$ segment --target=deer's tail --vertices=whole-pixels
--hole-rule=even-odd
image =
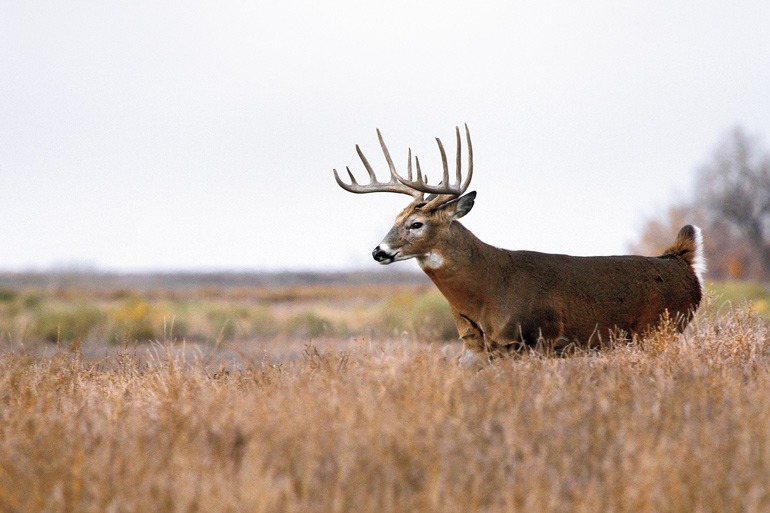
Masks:
[[[703,249],[703,239],[701,229],[696,226],[690,225],[685,225],[679,232],[675,241],[664,252],[662,256],[680,258],[688,263],[697,277],[701,285],[701,290],[703,290],[703,276],[706,271],[706,262]]]

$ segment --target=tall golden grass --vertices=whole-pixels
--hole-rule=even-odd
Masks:
[[[0,357],[0,511],[9,512],[491,512],[770,512],[770,326],[746,305],[719,309],[707,305],[683,336],[665,327],[645,340],[566,358],[547,358],[534,353],[497,361],[479,372],[454,365],[458,346],[379,338],[349,342],[345,349],[307,345],[297,359],[277,359],[269,352],[257,354],[211,347],[195,351],[174,341],[116,349],[100,359],[84,356],[76,344],[67,348],[46,345],[29,347],[6,338]]]

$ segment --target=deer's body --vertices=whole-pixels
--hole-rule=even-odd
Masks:
[[[441,265],[434,267],[421,261],[421,266],[449,302],[459,333],[467,348],[476,351],[500,351],[512,346],[535,345],[541,340],[550,341],[558,347],[573,344],[596,346],[608,341],[611,335],[621,331],[627,334],[641,333],[659,323],[661,317],[667,310],[683,329],[701,299],[701,283],[686,257],[670,255],[658,257],[627,256],[581,257],[524,251],[509,251],[485,244],[459,223],[455,221],[444,244],[434,249],[434,255],[440,255]]]
[[[689,225],[683,227],[674,243],[659,257],[627,256],[583,257],[501,249],[482,242],[458,221],[472,209],[476,192],[463,195],[472,175],[472,152],[468,133],[469,169],[465,182],[460,186],[460,138],[457,130],[457,184],[449,184],[447,164],[443,146],[438,142],[444,164],[444,176],[441,183],[432,187],[422,177],[418,162],[416,180],[412,180],[410,151],[408,179],[401,177],[396,172],[381,136],[380,141],[391,171],[391,182],[379,183],[363,154],[359,152],[372,181],[366,186],[357,185],[351,173],[352,185],[344,184],[335,173],[339,185],[352,192],[398,192],[412,195],[416,199],[397,216],[394,226],[372,253],[376,261],[385,264],[414,257],[448,301],[465,349],[463,361],[473,356],[495,355],[508,350],[545,342],[557,349],[573,344],[585,347],[601,345],[617,334],[633,335],[655,327],[666,313],[680,331],[686,327],[700,302],[703,288],[701,275],[705,268],[700,230]],[[424,192],[433,194],[423,200]]]

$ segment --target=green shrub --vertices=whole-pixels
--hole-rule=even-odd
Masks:
[[[185,339],[190,336],[190,324],[188,320],[177,315],[173,315],[169,318],[164,318],[164,339],[173,340]]]
[[[39,307],[42,303],[42,298],[39,294],[31,293],[26,296],[23,301],[25,309],[35,309]]]
[[[0,302],[6,303],[15,301],[18,296],[18,292],[12,289],[8,288],[0,288]]]
[[[310,309],[294,316],[289,319],[287,326],[289,333],[304,338],[310,338],[319,337],[323,335],[328,334],[332,331],[330,322],[326,319],[320,316]]]
[[[215,309],[208,312],[206,316],[208,320],[211,334],[218,339],[230,339],[234,338],[237,332],[238,325],[237,320],[231,312],[219,309]]]
[[[99,308],[87,303],[78,303],[74,305],[62,305],[45,308],[39,308],[32,322],[31,333],[33,337],[52,342],[61,342],[87,338],[98,327],[104,323],[106,316]]]

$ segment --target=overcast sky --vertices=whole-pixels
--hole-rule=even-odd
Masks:
[[[0,3],[0,271],[87,266],[110,270],[183,269],[376,269],[370,254],[410,198],[395,194],[353,195],[337,187],[331,171],[349,165],[363,180],[366,174],[354,150],[358,142],[384,180],[388,171],[374,131],[380,127],[398,167],[404,170],[408,146],[418,155],[429,176],[439,177],[440,157],[433,137],[442,137],[451,154],[455,125],[469,124],[474,145],[476,206],[462,222],[484,241],[501,247],[583,255],[624,253],[646,219],[691,191],[695,168],[707,160],[723,134],[738,123],[770,145],[770,6],[766,0],[617,2],[608,1],[291,1],[269,2],[29,1]]]

